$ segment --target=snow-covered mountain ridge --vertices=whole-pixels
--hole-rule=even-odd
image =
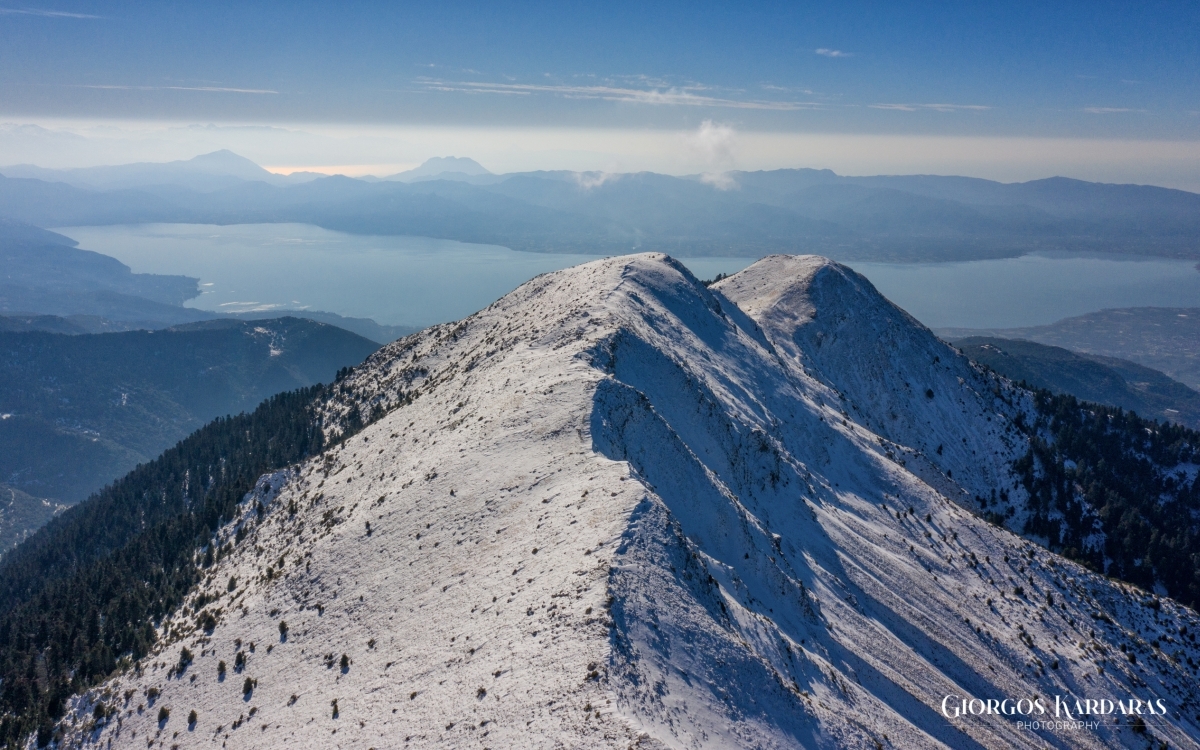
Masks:
[[[386,346],[341,382],[325,407],[330,428],[370,423],[335,449],[294,469],[266,477],[213,546],[229,549],[185,607],[161,625],[160,653],[77,700],[66,744],[124,747],[643,747],[1139,747],[1152,737],[1175,746],[1197,746],[1195,612],[1095,575],[973,515],[976,497],[1014,487],[1010,465],[1027,447],[1012,421],[1029,407],[1025,393],[979,371],[845,268],[815,257],[770,257],[708,290],[667,256],[648,254],[603,260],[539,277],[463,322],[436,327]],[[1162,701],[1168,715],[1098,716],[1095,728],[1025,728],[1003,714],[948,718],[942,711],[944,698],[1038,699],[1054,713],[1055,698]]]

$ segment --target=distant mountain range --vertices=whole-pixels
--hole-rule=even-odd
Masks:
[[[985,337],[970,337],[951,342],[966,356],[1013,380],[1060,394],[1066,393],[1087,401],[1118,407],[1135,412],[1143,418],[1174,422],[1195,429],[1200,429],[1200,393],[1156,370],[1119,358],[1080,354],[1061,348],[1027,341]]]
[[[221,150],[189,159],[163,163],[141,163],[68,169],[49,169],[27,164],[0,167],[0,173],[7,177],[36,179],[40,181],[63,183],[86,189],[105,190],[170,186],[204,192],[226,189],[247,181],[257,181],[277,185],[299,184],[324,176],[313,172],[296,172],[286,176],[272,173],[247,159],[227,150]]]
[[[1200,390],[1200,308],[1170,308],[1147,307],[1109,309],[1065,319],[1049,325],[1009,329],[986,329],[942,328],[934,331],[944,339],[954,341],[973,336],[989,336],[1007,339],[1021,339],[1064,348],[1090,356],[1113,357],[1128,360],[1163,373],[1193,389]]]
[[[843,177],[828,170],[798,169],[676,177],[652,173],[538,172],[492,175],[471,159],[445,157],[382,180],[308,176],[280,178],[226,151],[183,162],[51,172],[31,167],[0,168],[0,215],[42,227],[152,222],[231,223],[302,222],[351,233],[424,236],[500,245],[523,251],[616,254],[639,250],[661,250],[687,256],[760,256],[775,252],[819,252],[842,259],[914,260],[962,260],[1013,256],[1041,249],[1104,251],[1171,257],[1200,258],[1194,239],[1200,231],[1200,194],[1149,186],[1098,184],[1058,177],[1011,185],[966,177],[914,176]]]

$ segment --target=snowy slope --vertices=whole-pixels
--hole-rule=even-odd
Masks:
[[[330,431],[359,417],[372,423],[341,446],[293,470],[266,477],[214,545],[225,550],[203,589],[161,627],[160,653],[76,701],[65,744],[112,747],[762,747],[1143,747],[1151,736],[1175,746],[1197,747],[1196,613],[1085,571],[971,514],[975,498],[1008,481],[1006,463],[1024,450],[1009,421],[1024,408],[1022,394],[986,378],[844,267],[812,257],[765,259],[709,291],[666,255],[646,254],[599,261],[537,278],[462,323],[438,326],[385,347],[343,381],[326,407]],[[1084,698],[1162,700],[1171,714],[1144,717],[1148,735],[1108,717],[1097,728],[1031,731],[1000,715],[947,719],[940,710],[945,695],[986,698]],[[117,712],[99,724],[92,718],[97,701]]]
[[[832,387],[838,407],[878,435],[914,451],[919,456],[915,468],[931,463],[969,495],[965,500],[989,496],[992,490],[1016,490],[1010,462],[1026,451],[1022,434],[1012,426],[1012,417],[1031,408],[1024,393],[984,373],[912,317],[883,298],[864,277],[846,267],[819,256],[769,256],[736,275],[715,286],[762,326],[787,363]]]

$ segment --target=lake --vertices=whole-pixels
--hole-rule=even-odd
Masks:
[[[594,260],[596,256],[516,252],[502,247],[425,238],[351,235],[302,224],[212,225],[152,224],[55,229],[79,242],[80,247],[117,258],[138,273],[183,274],[201,279],[203,293],[187,306],[221,312],[280,309],[311,309],[373,319],[383,324],[421,326],[461,318],[485,306],[535,275]],[[848,263],[875,284],[886,296],[930,327],[1002,328],[1043,324],[1103,308],[1142,306],[1200,307],[1200,275],[1193,261],[1106,256],[1061,255],[1049,253],[1006,259],[950,263]],[[680,258],[698,278],[742,270],[752,258]]]

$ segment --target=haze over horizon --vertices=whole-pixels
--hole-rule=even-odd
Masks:
[[[355,175],[399,173],[433,156],[470,156],[495,173],[547,169],[690,173],[801,167],[830,168],[842,174],[952,173],[1014,182],[1060,175],[1104,182],[1135,182],[1200,191],[1199,10],[1181,2],[1157,6],[1009,5],[1003,9],[939,8],[923,4],[723,7],[606,5],[604,9],[528,3],[482,8],[461,4],[399,8],[371,3],[347,7],[255,5],[144,7],[131,3],[62,2],[45,6],[0,8],[0,164],[30,163],[55,168],[183,159],[226,147],[278,173],[302,170]]]

